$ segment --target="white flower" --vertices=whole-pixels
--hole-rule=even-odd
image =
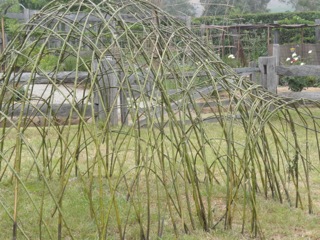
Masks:
[[[235,56],[232,54],[231,54],[227,57],[230,59],[235,59]]]
[[[288,57],[286,60],[286,61],[290,61],[292,59]]]
[[[310,50],[309,49],[308,54],[311,54],[312,52],[312,50]]]
[[[295,58],[297,55],[295,52],[292,54],[292,58]]]
[[[301,62],[300,65],[305,65],[305,63]]]
[[[299,58],[297,57],[292,58],[296,61],[298,61]]]

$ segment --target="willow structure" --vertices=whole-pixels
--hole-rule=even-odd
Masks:
[[[238,75],[196,37],[183,25],[155,6],[142,0],[104,0],[97,3],[87,0],[77,0],[64,5],[53,1],[19,29],[18,33],[10,42],[1,56],[1,64],[4,70],[1,76],[0,105],[0,216],[1,220],[0,231],[5,237],[51,239],[148,239],[177,237],[201,229],[208,232],[217,228],[229,229],[235,224],[241,232],[264,236],[259,220],[259,199],[267,198],[288,203],[293,207],[306,207],[313,212],[310,169],[317,169],[319,156],[317,102],[308,105],[301,101],[290,101],[279,98]],[[317,143],[310,147],[309,140]]]

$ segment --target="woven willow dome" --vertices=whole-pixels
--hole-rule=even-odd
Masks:
[[[1,57],[1,62],[5,69],[1,77],[0,112],[1,131],[0,146],[1,151],[0,182],[8,191],[0,199],[4,234],[19,237],[50,239],[69,237],[75,239],[108,238],[149,238],[178,236],[202,229],[208,232],[216,228],[230,228],[235,220],[241,231],[262,234],[257,217],[257,199],[262,196],[269,197],[298,206],[307,206],[312,211],[308,164],[309,152],[304,140],[295,134],[298,127],[305,129],[306,136],[314,138],[319,128],[317,120],[306,107],[280,99],[236,74],[182,24],[148,2],[137,0],[104,0],[98,4],[85,0],[78,0],[64,5],[52,1],[19,30],[19,34],[13,38]],[[301,197],[300,191],[306,192],[307,200]]]

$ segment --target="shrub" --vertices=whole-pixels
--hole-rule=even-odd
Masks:
[[[311,87],[318,87],[320,82],[320,78],[318,77],[310,76],[306,77],[296,76],[284,76],[280,78],[280,80],[279,84],[283,86],[288,86],[289,89],[294,92],[299,92],[306,88]]]

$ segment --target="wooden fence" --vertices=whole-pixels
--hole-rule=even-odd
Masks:
[[[119,89],[117,86],[117,78],[121,78],[125,77],[119,73],[119,77],[114,71],[107,71],[114,63],[114,61],[110,61],[103,65],[104,71],[99,74],[100,78],[95,91],[94,107],[96,110],[96,117],[99,119],[106,119],[106,111],[110,111],[110,125],[128,124],[128,117],[129,113],[128,106],[133,99],[127,99],[126,89],[121,89],[120,94],[118,93]],[[269,57],[259,57],[258,67],[252,64],[252,67],[238,68],[233,70],[240,75],[244,75],[251,78],[251,80],[261,85],[270,92],[277,93],[278,79],[279,76],[320,76],[320,66],[307,65],[299,66],[277,66],[277,58],[273,56]],[[61,72],[50,77],[59,82],[68,83],[73,83],[76,76],[73,72]],[[195,89],[190,94],[195,100],[212,93],[213,89],[211,86]],[[50,84],[50,82],[46,76],[36,75],[38,76],[32,76],[34,79],[34,84]],[[87,72],[79,72],[77,75],[79,82],[91,81]],[[29,73],[24,73],[19,78],[22,84],[30,80],[31,76]],[[63,109],[68,109],[68,106],[59,106],[56,108],[60,111],[56,114],[61,114],[68,115],[68,111]],[[185,78],[192,77],[195,73],[187,71],[184,75]],[[141,118],[139,120],[141,125],[147,124],[147,119]],[[155,114],[159,113],[160,115],[161,110],[159,106],[155,105]],[[144,106],[139,106],[138,111],[142,113],[145,111]],[[174,94],[178,93],[178,90],[173,89],[167,94]],[[138,86],[137,95],[132,97],[136,99],[139,98],[139,88]],[[172,109],[177,108],[177,103],[172,103]],[[200,73],[196,75],[206,77],[206,73]],[[167,79],[173,78],[169,73]],[[216,75],[213,71],[211,74]],[[144,78],[143,74],[140,78]],[[145,81],[145,79],[141,79],[141,81]],[[131,88],[135,88],[133,84]],[[41,106],[42,110],[45,106]],[[140,79],[133,79],[136,81]],[[215,104],[213,101],[211,104]]]
[[[295,65],[287,66],[278,64],[278,60],[276,56],[272,56],[268,57],[259,57],[259,66],[261,77],[261,85],[271,92],[277,93],[277,88],[279,81],[279,76],[320,76],[320,65]]]
[[[234,69],[236,73],[250,77],[251,80],[263,86],[267,90],[273,93],[277,94],[277,88],[279,81],[279,76],[320,76],[320,66],[313,65],[293,66],[278,66],[278,62],[276,57],[273,56],[269,57],[260,57],[258,62],[258,66],[254,66],[250,67]],[[127,103],[128,105],[127,99],[123,97],[123,93],[120,93],[120,99],[109,99],[109,106],[106,107],[107,109],[114,105],[120,106],[120,111],[114,111],[111,114],[113,120],[110,120],[111,124],[116,125],[118,124],[118,119],[120,114],[122,124],[128,124],[127,118],[128,114]],[[194,100],[199,99],[206,95],[211,94],[213,90],[212,86],[194,89],[190,94]],[[160,106],[155,106],[155,116],[158,116],[161,112]],[[141,127],[142,126],[147,124],[147,119],[143,118],[139,119]],[[113,87],[111,91],[115,91],[113,93],[107,92],[112,96],[117,96],[117,87]],[[178,103],[171,103],[171,109],[174,110],[178,108]],[[191,72],[190,73],[186,72],[184,77],[191,77],[195,74]],[[101,81],[111,78],[112,80],[115,76],[110,76],[106,78],[104,76]],[[105,103],[100,103],[101,99],[100,97],[96,103],[99,107],[100,104],[107,104]],[[172,92],[170,94],[178,93],[177,90],[171,90]],[[170,80],[170,74],[166,77]],[[201,73],[196,76],[202,77]],[[203,77],[207,76],[204,72]],[[210,74],[215,75],[215,73],[213,72]],[[143,113],[143,106],[141,110]],[[107,85],[105,83],[101,85]]]

